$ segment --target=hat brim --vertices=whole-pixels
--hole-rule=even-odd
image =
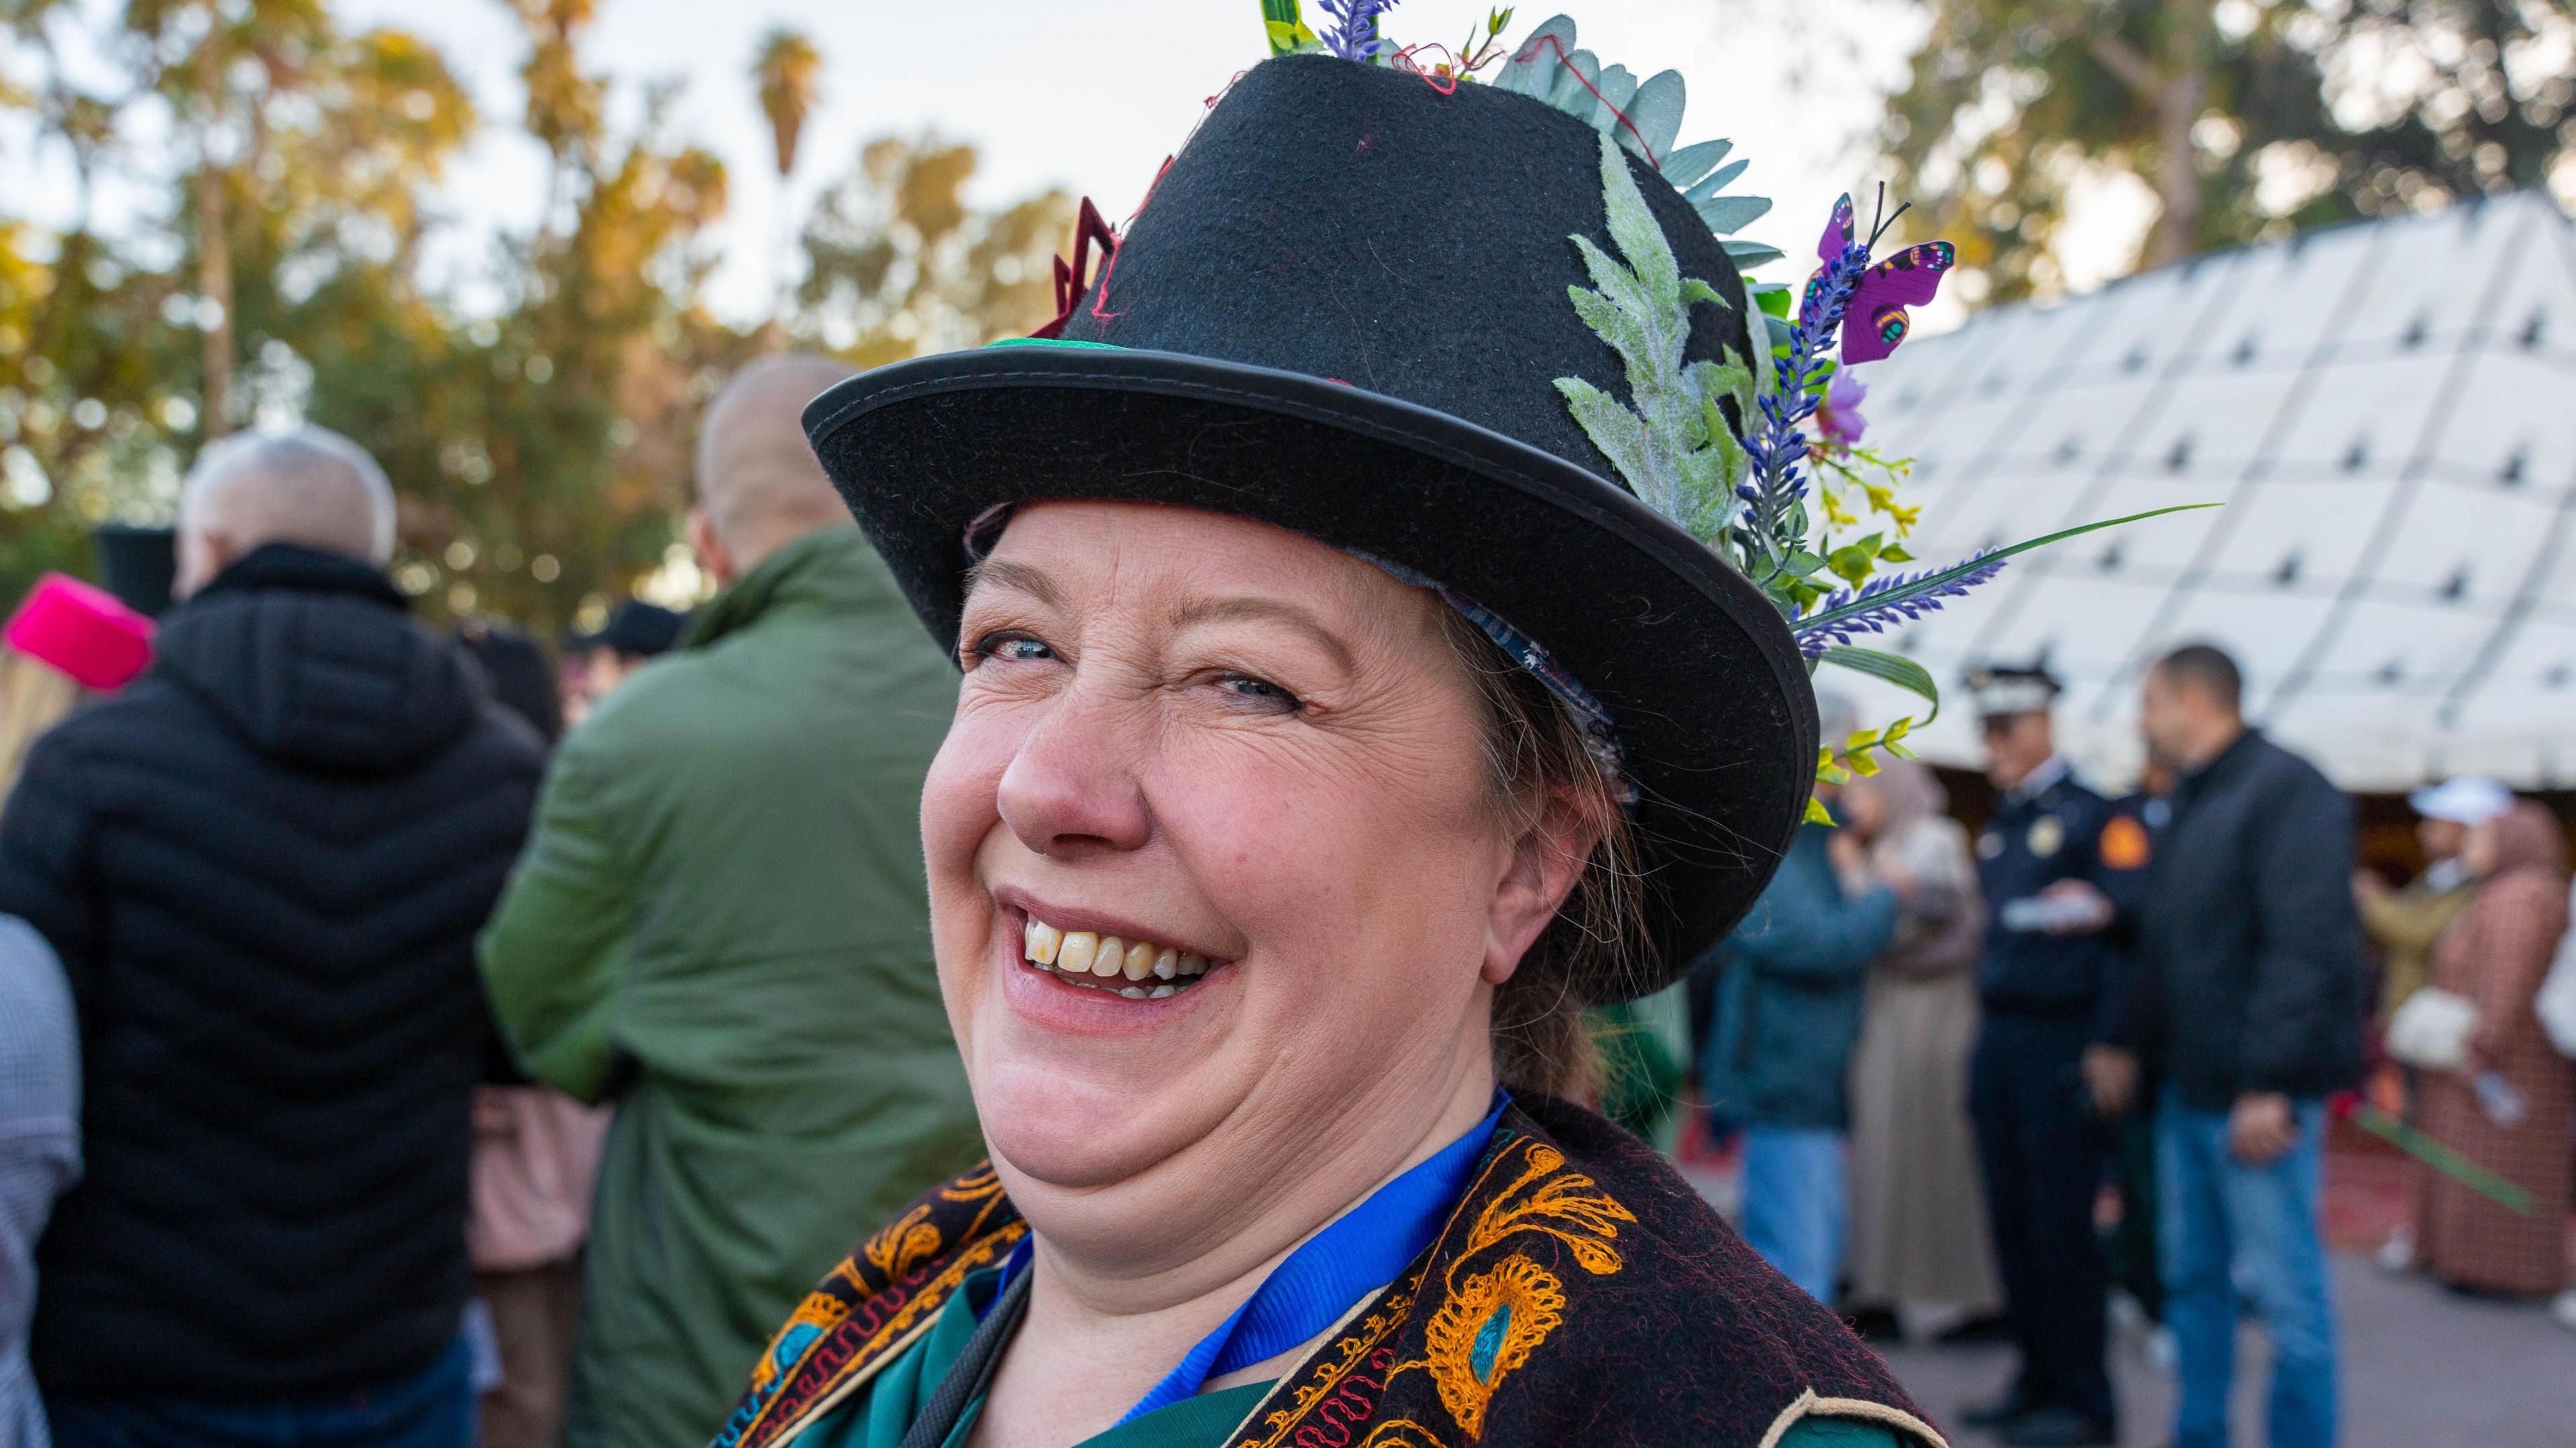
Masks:
[[[1333,380],[1191,356],[1090,345],[1018,346],[936,355],[882,367],[840,383],[810,403],[803,419],[817,454],[934,637],[953,646],[961,613],[968,526],[1011,504],[1068,498],[1155,503],[1240,515],[1391,560],[1467,595],[1546,647],[1610,712],[1636,786],[1650,929],[1660,958],[1651,977],[1591,984],[1595,1000],[1621,999],[1667,983],[1747,911],[1800,824],[1812,784],[1818,726],[1805,663],[1779,613],[1747,579],[1632,495],[1559,457],[1450,416]]]

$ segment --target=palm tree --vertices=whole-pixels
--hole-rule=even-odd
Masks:
[[[774,336],[781,330],[789,301],[788,259],[793,243],[792,208],[788,189],[801,131],[819,96],[819,81],[823,57],[808,35],[783,25],[772,28],[762,39],[751,68],[760,105],[772,128],[777,178],[772,245],[774,300],[770,329]]]

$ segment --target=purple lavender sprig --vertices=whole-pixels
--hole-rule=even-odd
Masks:
[[[1762,424],[1746,447],[1752,475],[1737,495],[1748,506],[1743,530],[1748,574],[1767,586],[1777,583],[1791,556],[1805,546],[1805,481],[1800,465],[1810,449],[1804,426],[1818,408],[1827,350],[1838,333],[1851,299],[1870,263],[1869,245],[1854,238],[1808,285],[1790,333],[1788,352],[1775,371],[1774,386],[1757,400]]]
[[[1319,37],[1331,53],[1346,60],[1365,62],[1374,60],[1381,51],[1393,48],[1393,42],[1378,35],[1380,18],[1400,0],[1320,0],[1321,9],[1334,21]]]
[[[1939,600],[1959,596],[1996,576],[2008,558],[2071,538],[2172,513],[2218,506],[2215,502],[2175,505],[2072,527],[2003,547],[1984,549],[1955,565],[1926,572],[1874,579],[1857,591],[1838,592],[1819,601],[1814,611],[1792,615],[1791,626],[1806,656],[1815,658],[1829,645],[1848,642],[1855,634],[1879,632],[1941,606]]]
[[[1996,577],[2008,559],[1990,548],[1953,567],[1873,579],[1857,590],[1841,590],[1819,601],[1814,612],[1792,623],[1804,657],[1816,659],[1832,644],[1850,644],[1858,635],[1878,633],[1942,608],[1945,599],[1961,596]]]

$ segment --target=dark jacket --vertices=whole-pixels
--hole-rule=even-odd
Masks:
[[[469,1277],[463,1238],[472,1091],[492,1039],[471,948],[523,838],[543,763],[534,731],[499,710],[458,646],[410,620],[382,572],[337,556],[273,544],[242,559],[166,620],[147,675],[39,740],[0,823],[0,911],[26,916],[61,954],[81,1021],[87,1178],[64,1199],[42,1244],[33,1361],[47,1395],[265,1400],[344,1394],[422,1370],[455,1340]]]
[[[2036,1016],[2084,1023],[2097,1038],[2107,1033],[2108,1014],[2128,973],[2118,929],[2072,934],[2012,928],[2008,911],[2065,879],[2091,883],[2118,902],[2121,888],[2102,862],[2101,836],[2114,817],[2111,805],[2100,795],[2064,773],[2028,796],[2001,796],[1977,843],[1980,887],[1993,915],[1978,973],[1980,1002],[1988,1017]]]
[[[2355,862],[2352,804],[2309,763],[2250,731],[2208,765],[2179,782],[2169,822],[2154,842],[2139,920],[2142,978],[2124,1037],[2157,1054],[2190,1105],[2216,1111],[2250,1090],[2314,1096],[2349,1085],[2360,1067],[2363,966],[2360,928],[2349,882]]]
[[[1894,894],[1882,888],[1848,899],[1827,855],[1828,826],[1803,827],[1762,896],[1721,947],[1716,1009],[1702,1066],[1702,1091],[1714,1113],[1747,1126],[1842,1130],[1848,1123],[1847,1067],[1857,1036],[1867,966],[1892,944],[1899,913]]]

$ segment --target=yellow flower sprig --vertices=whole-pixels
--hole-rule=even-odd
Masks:
[[[1846,738],[1839,750],[1829,744],[1819,748],[1816,776],[1817,784],[1840,785],[1848,783],[1855,777],[1865,778],[1875,776],[1881,767],[1874,755],[1882,753],[1897,759],[1911,760],[1917,757],[1904,741],[1919,721],[1904,716],[1881,729],[1857,731]],[[1805,822],[1832,826],[1838,822],[1812,793],[1807,803]],[[1934,716],[1928,715],[1921,723],[1928,724]]]

